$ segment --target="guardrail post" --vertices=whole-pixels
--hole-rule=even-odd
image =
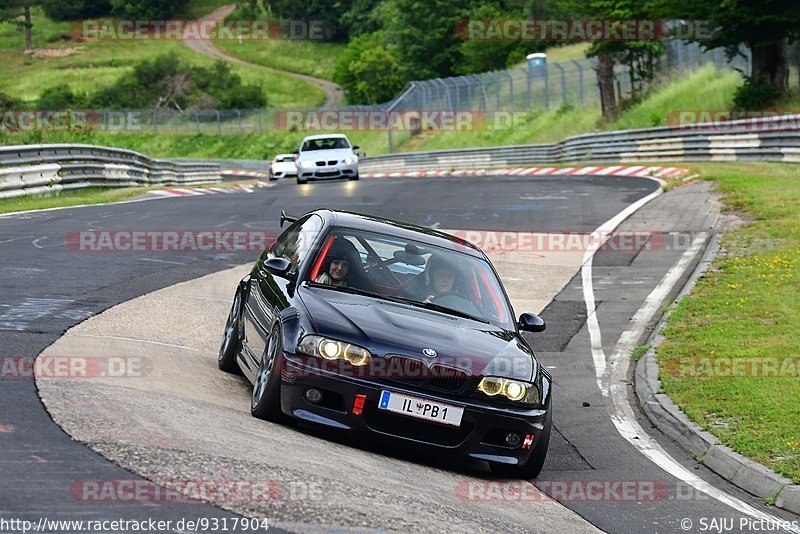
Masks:
[[[221,127],[221,116],[219,110],[215,110],[216,114],[217,122],[217,131],[218,135],[221,135],[222,134]]]
[[[153,131],[154,133],[157,132],[157,111],[155,108],[152,113],[153,127]]]
[[[174,128],[174,133],[177,134],[178,132],[178,124],[177,115],[178,115],[176,110],[172,110],[172,117]]]
[[[527,78],[527,88],[528,104],[528,108],[532,108],[532,71],[529,66],[526,70]]]
[[[260,133],[263,132],[263,109],[259,108],[258,111],[258,128]]]
[[[243,134],[244,133],[242,120],[242,116],[241,111],[237,109],[238,110],[235,110],[237,114],[240,132],[240,134]]]

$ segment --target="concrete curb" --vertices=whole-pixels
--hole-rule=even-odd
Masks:
[[[764,500],[773,500],[778,508],[800,515],[800,485],[793,485],[791,480],[775,473],[766,466],[742,456],[720,442],[716,437],[693,422],[682,412],[662,390],[654,349],[664,340],[660,333],[675,305],[674,303],[664,315],[648,341],[651,347],[636,364],[634,384],[639,405],[655,427],[675,441],[699,462],[743,490]],[[700,275],[708,268],[719,250],[719,237],[714,233],[701,260],[675,300],[676,303],[691,291]]]

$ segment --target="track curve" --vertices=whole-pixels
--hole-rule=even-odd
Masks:
[[[0,258],[12,273],[5,281],[5,311],[0,318],[0,336],[7,355],[35,355],[62,335],[66,328],[113,305],[211,272],[206,293],[185,292],[191,284],[165,289],[177,293],[159,303],[173,316],[184,317],[192,310],[198,317],[179,332],[148,321],[155,317],[144,304],[133,322],[122,307],[103,313],[118,330],[101,335],[151,342],[146,352],[127,339],[116,340],[137,355],[166,355],[181,345],[198,353],[184,362],[191,376],[207,377],[216,395],[230,393],[210,407],[199,384],[174,379],[174,390],[146,396],[152,410],[143,416],[129,403],[121,410],[108,408],[121,397],[116,385],[100,384],[94,392],[101,401],[90,407],[97,424],[87,425],[85,419],[68,419],[75,411],[52,404],[53,414],[71,435],[96,445],[105,455],[156,480],[171,475],[160,470],[172,462],[186,469],[171,476],[217,476],[234,473],[241,478],[253,464],[226,449],[209,456],[207,445],[218,441],[222,449],[269,440],[297,468],[304,465],[344,484],[330,487],[331,505],[345,514],[347,524],[391,528],[372,519],[358,503],[342,503],[352,485],[370,502],[389,480],[393,497],[413,490],[420,500],[397,498],[395,507],[380,508],[403,529],[437,525],[436,521],[457,514],[461,524],[489,529],[492,523],[481,523],[482,514],[514,522],[533,511],[520,503],[459,503],[455,488],[460,479],[482,476],[480,467],[438,466],[440,460],[325,441],[314,433],[271,426],[269,435],[261,422],[239,417],[246,410],[247,388],[236,379],[217,373],[208,357],[216,348],[218,332],[194,327],[223,322],[231,288],[210,280],[240,275],[217,271],[254,260],[255,254],[188,254],[76,253],[65,246],[69,231],[87,229],[259,228],[277,231],[277,212],[282,208],[298,213],[324,205],[390,216],[441,228],[551,232],[590,231],[657,187],[650,180],[609,177],[527,178],[506,177],[415,179],[411,188],[408,181],[391,179],[351,183],[329,183],[298,187],[284,183],[265,192],[91,207],[0,218],[0,241],[12,240],[0,250]],[[605,405],[584,373],[589,362],[579,309],[572,305],[576,279],[569,281],[544,312],[553,336],[530,339],[546,364],[556,368],[556,427],[558,431],[542,478],[546,480],[662,480],[670,489],[680,484],[639,455],[612,430]],[[0,508],[30,515],[54,505],[64,514],[99,514],[111,509],[70,499],[68,489],[79,477],[100,479],[126,476],[119,469],[68,440],[42,411],[30,381],[3,379],[0,400],[17,408],[0,421],[19,431],[0,434],[11,446],[2,491],[13,498]],[[616,532],[679,531],[674,518],[733,513],[715,501],[669,500],[647,503],[593,503],[566,499],[564,504],[603,529]],[[323,510],[327,501],[273,504],[271,517],[283,520],[289,529],[301,528],[297,523],[337,524]],[[52,398],[71,399],[79,405],[87,402],[80,388],[55,380],[40,385],[50,404]],[[298,473],[277,461],[269,461],[269,470],[256,460],[260,474],[286,481]],[[186,430],[207,414],[212,414],[204,429],[216,439],[203,439],[205,454],[196,452],[197,437]],[[154,511],[132,503],[124,513],[173,516],[183,512],[165,505]],[[349,470],[325,461],[332,446]],[[154,443],[172,457],[150,456]],[[233,417],[240,425],[225,432],[222,423]],[[75,331],[94,336],[90,320]],[[529,523],[521,524],[519,530],[551,530]],[[186,421],[177,421],[169,406],[186,415]],[[592,411],[580,406],[580,399],[591,399]],[[263,509],[232,508],[245,513],[263,513]],[[293,457],[297,444],[302,444],[302,460]],[[398,472],[411,478],[412,484],[399,481]],[[420,508],[422,518],[405,517]],[[614,265],[614,257],[599,264]],[[126,436],[126,427],[138,430]],[[425,500],[429,507],[413,506]]]

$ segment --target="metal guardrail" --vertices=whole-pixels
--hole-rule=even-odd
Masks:
[[[197,161],[182,162],[154,159],[130,150],[89,145],[53,144],[0,147],[0,198],[8,198],[32,194],[37,194],[89,187],[118,187],[172,185],[193,185],[221,182],[220,164]]]
[[[478,148],[394,154],[363,159],[360,164],[361,172],[386,172],[466,169],[583,162],[624,163],[684,161],[774,161],[800,163],[800,115],[784,116],[765,119],[749,119],[726,122],[723,126],[704,123],[680,127],[664,127],[585,134],[570,137],[558,143]]]

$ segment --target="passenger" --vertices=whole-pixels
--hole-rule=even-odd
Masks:
[[[327,254],[324,263],[324,271],[316,277],[315,282],[338,287],[349,287],[352,283],[351,276],[351,267],[356,264],[358,258],[356,249],[349,241],[342,237],[339,237]]]

